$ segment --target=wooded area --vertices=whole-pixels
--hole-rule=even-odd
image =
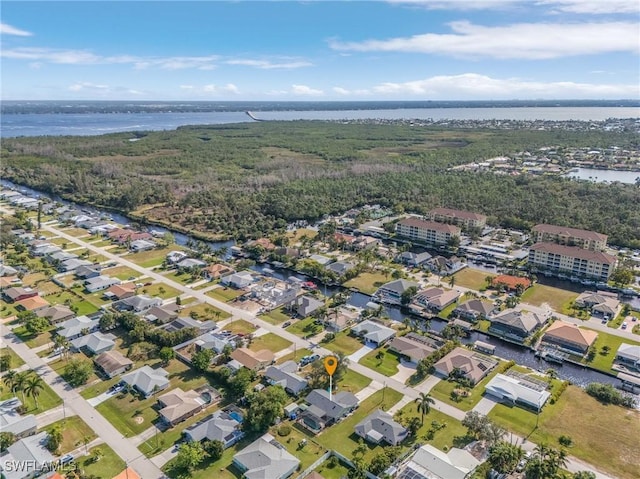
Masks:
[[[376,203],[402,211],[421,213],[439,205],[486,213],[491,223],[525,228],[541,221],[609,233],[609,243],[640,248],[640,190],[636,185],[584,183],[555,176],[501,176],[490,173],[458,172],[446,171],[451,166],[524,151],[536,152],[540,147],[577,147],[604,148],[613,146],[637,148],[637,140],[631,134],[604,132],[456,129],[311,121],[267,122],[180,128],[176,131],[123,133],[92,137],[40,137],[3,139],[1,176],[12,181],[82,203],[115,208],[126,213],[138,210],[145,218],[222,237],[246,238],[259,236],[299,219],[313,220],[360,205]]]

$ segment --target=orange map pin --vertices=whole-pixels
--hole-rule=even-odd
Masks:
[[[329,356],[324,359],[324,365],[327,372],[330,376],[333,376],[337,367],[338,363],[338,359],[333,356]]]

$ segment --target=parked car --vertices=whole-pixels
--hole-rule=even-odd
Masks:
[[[284,328],[288,327],[289,326],[292,324],[291,321],[287,321],[283,323],[282,326]]]
[[[622,324],[622,329],[626,329],[627,328],[627,324],[628,323],[624,322]]]

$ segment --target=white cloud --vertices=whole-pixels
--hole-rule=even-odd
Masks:
[[[321,90],[315,89],[310,87],[306,85],[297,85],[293,84],[291,90],[294,95],[307,96],[320,96],[325,93]]]
[[[413,5],[435,10],[474,10],[497,9],[502,9],[522,2],[522,0],[388,0],[389,3],[398,4]]]
[[[444,76],[436,76],[420,80],[399,83],[387,82],[375,86],[371,89],[377,96],[412,98],[418,97],[432,99],[522,99],[539,98],[543,99],[622,98],[640,98],[640,87],[636,84],[599,84],[568,82],[552,82],[530,81],[514,78],[500,79],[474,73],[467,73],[462,75]]]
[[[231,83],[229,83],[222,87],[222,89],[223,91],[229,93],[235,94],[239,94],[240,93],[239,88],[235,85]]]
[[[609,14],[640,13],[640,2],[637,0],[538,0],[535,5],[548,6],[552,6],[552,11],[559,12],[585,14]]]
[[[6,35],[23,36],[33,36],[33,33],[20,29],[4,23],[0,23],[0,34]]]
[[[180,85],[180,89],[185,90],[193,90],[194,88],[194,86],[192,85]]]
[[[368,40],[361,42],[342,42],[333,40],[329,42],[331,48],[338,50],[367,52],[372,51],[438,54],[469,58],[526,59],[545,59],[579,55],[592,55],[615,52],[630,52],[637,53],[640,49],[637,24],[625,22],[567,24],[555,23],[528,23],[489,27],[473,24],[467,21],[457,21],[449,24],[453,33],[445,34],[430,33],[408,37],[401,37],[384,40]]]
[[[529,7],[534,6],[551,7],[551,13],[559,12],[585,14],[613,14],[636,13],[640,12],[640,2],[636,0],[513,0],[388,0],[389,3],[402,5],[417,6],[433,10],[457,10],[461,11],[482,10],[504,10],[516,7]]]
[[[350,95],[352,92],[348,90],[341,87],[334,87],[332,90],[336,93],[340,95]]]
[[[314,64],[306,61],[293,61],[273,62],[265,60],[237,59],[225,61],[226,64],[248,66],[263,69],[293,69],[311,66]]]
[[[77,82],[77,83],[70,85],[68,89],[75,92],[83,91],[106,92],[110,90],[110,88],[108,85],[100,84],[96,84],[89,82]]]
[[[209,85],[205,85],[202,89],[203,92],[208,93],[213,93],[217,91],[217,87],[213,84],[207,84]]]

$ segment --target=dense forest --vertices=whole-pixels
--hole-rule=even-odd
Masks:
[[[109,207],[150,220],[219,237],[249,238],[259,236],[299,219],[313,220],[368,203],[379,203],[395,210],[421,213],[436,206],[461,208],[488,214],[491,223],[526,228],[539,222],[576,226],[609,234],[611,244],[640,247],[640,189],[633,185],[580,182],[555,176],[501,176],[490,173],[447,171],[452,166],[522,151],[534,152],[543,147],[638,147],[635,135],[610,132],[451,129],[403,125],[343,124],[336,122],[300,121],[292,122],[267,122],[180,128],[176,131],[123,133],[93,137],[34,137],[3,140],[1,173],[4,178],[78,202]]]

